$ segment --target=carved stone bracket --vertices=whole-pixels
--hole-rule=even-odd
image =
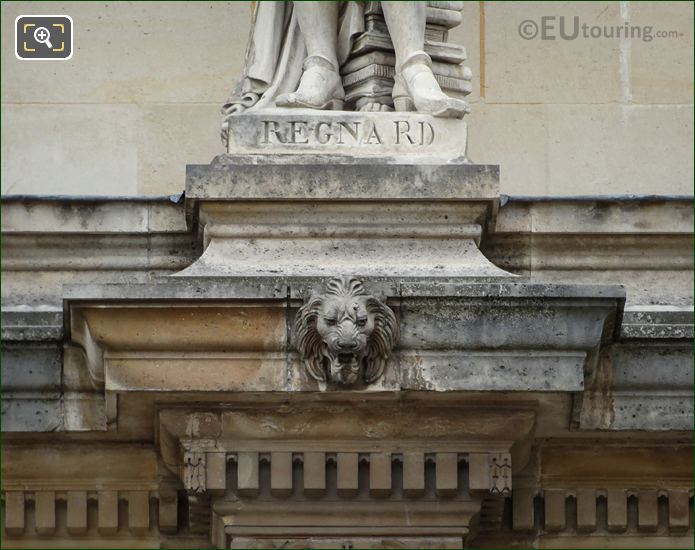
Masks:
[[[512,472],[511,455],[502,453],[489,454],[490,482],[490,493],[498,495],[510,495],[512,488]]]
[[[203,452],[189,451],[184,453],[183,462],[183,483],[186,490],[192,493],[202,493],[206,491],[206,454]]]

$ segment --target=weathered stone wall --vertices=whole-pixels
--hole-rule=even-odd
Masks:
[[[218,137],[219,110],[240,73],[251,16],[250,2],[146,2],[84,3],[12,2],[2,4],[2,194],[175,195],[183,190],[185,164],[208,162],[224,149]],[[474,76],[469,153],[474,162],[501,164],[501,193],[515,195],[690,194],[693,175],[693,9],[689,3],[667,2],[513,3],[465,2],[463,25],[451,32],[451,41],[466,44]],[[13,25],[17,14],[65,13],[74,17],[76,50],[72,59],[64,62],[28,62],[15,59]],[[586,38],[560,39],[558,18],[551,21],[557,40],[523,39],[518,30],[524,19],[541,25],[543,16],[564,16],[570,33],[574,15],[582,26],[652,27],[652,31],[676,31],[676,37],[632,38]]]

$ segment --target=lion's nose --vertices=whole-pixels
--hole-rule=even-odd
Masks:
[[[354,340],[346,340],[340,339],[338,342],[338,348],[342,351],[354,351],[358,348],[358,343]]]

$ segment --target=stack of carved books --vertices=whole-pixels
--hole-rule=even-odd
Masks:
[[[367,2],[365,9],[365,30],[354,41],[350,57],[341,69],[347,104],[352,109],[359,110],[368,104],[380,104],[392,108],[393,104],[391,96],[395,66],[394,50],[381,7],[379,2]],[[463,2],[459,1],[428,1],[426,11],[425,52],[429,54],[433,61],[432,69],[436,78],[444,92],[453,97],[464,97],[471,92],[471,70],[461,64],[466,58],[466,51],[462,45],[448,43],[448,31],[461,23]]]

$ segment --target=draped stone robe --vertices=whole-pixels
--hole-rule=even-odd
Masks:
[[[261,109],[275,106],[275,100],[280,94],[295,91],[298,86],[307,52],[292,2],[274,1],[262,1],[255,4],[252,26],[246,50],[244,69],[242,78],[223,107],[223,114],[228,115],[251,109]],[[364,31],[364,6],[362,2],[351,1],[342,3],[340,10],[337,55],[340,66],[349,58],[353,37]]]

